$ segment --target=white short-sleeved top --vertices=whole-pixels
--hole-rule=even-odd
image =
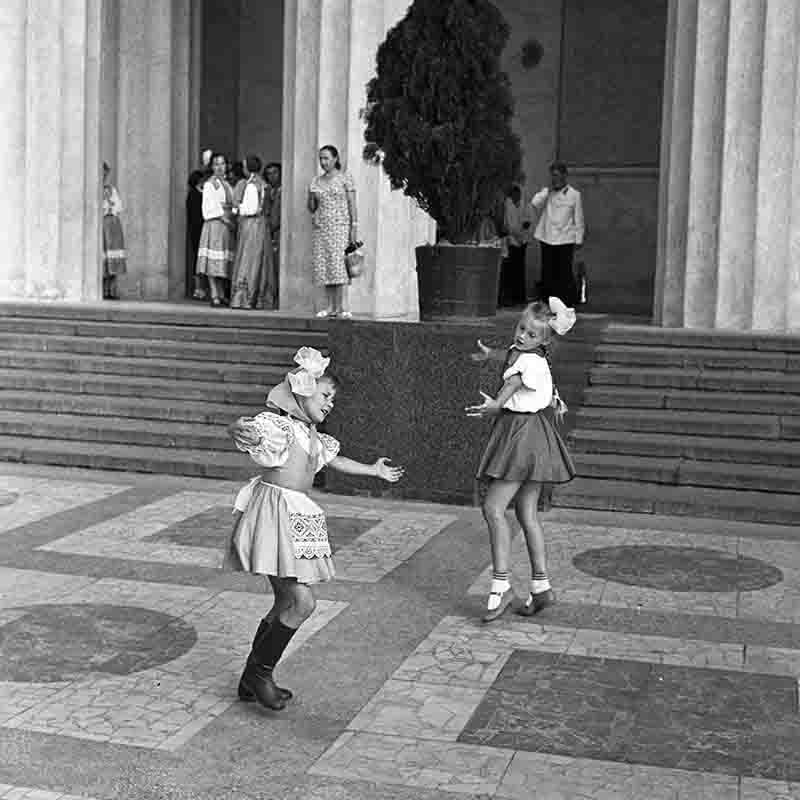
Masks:
[[[311,454],[311,434],[308,425],[292,418],[271,412],[262,412],[245,424],[248,429],[258,433],[261,437],[259,443],[252,447],[237,446],[241,451],[248,452],[255,463],[268,468],[280,467],[287,462],[292,447],[296,442],[306,453]],[[317,454],[316,472],[320,471],[338,455],[341,443],[330,435],[317,433],[322,446]]]
[[[548,363],[545,357],[536,353],[520,353],[516,360],[503,374],[503,381],[516,374],[520,374],[523,384],[505,403],[503,408],[511,411],[525,413],[534,413],[550,406],[553,398],[553,384],[552,377]]]

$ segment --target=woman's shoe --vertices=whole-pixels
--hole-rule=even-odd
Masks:
[[[351,319],[352,317],[352,312],[350,311],[343,311],[339,312],[339,317],[345,319]]]
[[[488,610],[481,620],[485,623],[489,623],[499,618],[509,607],[512,603],[515,597],[512,587],[502,593],[498,592],[490,592],[490,597],[500,597],[499,605],[494,609]]]
[[[316,318],[322,318],[335,317],[337,313],[329,309],[325,309],[327,310],[322,310],[316,313]]]
[[[211,306],[214,307],[221,307],[222,305],[222,301],[218,298],[213,298],[211,301]]]

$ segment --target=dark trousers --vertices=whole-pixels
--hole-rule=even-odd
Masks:
[[[573,264],[575,244],[551,245],[541,242],[541,299],[545,300],[551,296],[555,296],[562,300],[567,306],[574,307],[577,301],[576,283],[573,271]]]
[[[508,256],[502,261],[500,271],[498,307],[524,305],[527,301],[526,278],[526,254],[527,244],[518,246],[508,245]]]

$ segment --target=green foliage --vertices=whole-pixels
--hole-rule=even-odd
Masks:
[[[414,0],[403,20],[391,29],[378,51],[376,75],[367,86],[365,158],[375,158],[377,152],[392,186],[415,200],[437,223],[441,237],[457,243],[473,239],[482,219],[492,214],[499,199],[521,175],[521,144],[511,128],[514,106],[508,76],[500,68],[500,57],[510,32],[501,12],[488,0]]]

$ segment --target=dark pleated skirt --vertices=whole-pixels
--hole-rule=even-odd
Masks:
[[[565,483],[571,480],[577,472],[563,440],[556,429],[552,407],[533,413],[501,412],[494,424],[477,472],[477,480],[497,479],[522,482],[531,481],[543,483]]]

